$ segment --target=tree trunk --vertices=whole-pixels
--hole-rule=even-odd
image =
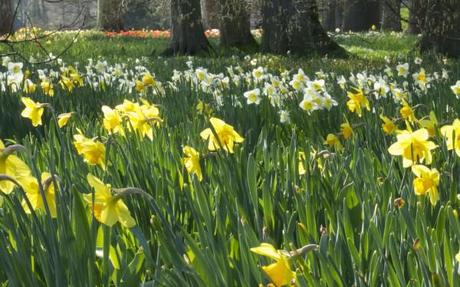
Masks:
[[[0,36],[3,35],[8,34],[12,32],[11,30],[13,26],[13,20],[14,22],[13,16],[13,12],[12,1],[10,0],[1,0],[0,3],[0,16],[1,14],[0,21]]]
[[[219,21],[218,17],[219,13],[219,9],[218,0],[202,0],[202,6],[203,24],[206,29],[214,29],[219,27]]]
[[[251,33],[249,17],[244,0],[219,0],[220,34],[220,44],[225,47],[229,47],[246,48],[255,47],[257,44]]]
[[[171,18],[172,34],[169,47],[162,53],[167,56],[174,55],[192,55],[201,52],[208,52],[211,46],[204,34],[203,26],[201,20],[201,9],[199,0],[171,0]]]
[[[123,0],[98,0],[98,28],[104,31],[120,31],[124,29],[124,25],[123,18],[124,13]]]
[[[324,29],[328,31],[332,31],[337,27],[336,20],[336,5],[337,0],[326,0],[323,2],[325,2],[322,20],[322,25]]]
[[[302,55],[321,54],[334,54],[342,56],[346,55],[346,51],[329,38],[319,22],[318,12],[316,0],[265,0],[263,7],[263,27],[262,50],[266,52],[278,54],[285,54],[289,51],[294,54]]]
[[[425,17],[425,6],[422,2],[427,0],[410,0],[409,7],[409,27],[408,32],[413,34],[417,34],[421,33],[421,28],[423,25],[423,21]]]
[[[356,31],[356,32],[369,30],[374,24],[378,30],[380,27],[380,4],[378,0],[345,0],[344,8],[343,31]]]
[[[401,16],[400,12],[401,6],[401,0],[383,0],[382,5],[382,29],[384,30],[395,31],[400,31],[402,30],[401,21]]]
[[[335,15],[335,21],[336,27],[334,28],[340,28],[340,30],[343,26],[343,22],[344,4],[344,0],[336,0]]]
[[[460,0],[427,0],[427,7],[425,21],[424,19],[423,34],[420,45],[422,51],[432,51],[450,56],[456,57],[460,56]]]

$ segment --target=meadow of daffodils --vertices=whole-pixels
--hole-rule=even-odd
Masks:
[[[64,56],[49,63],[34,65],[13,57],[3,56],[0,71],[0,282],[8,286],[460,286],[460,65],[458,61],[431,56],[426,58],[408,54],[403,57],[389,55],[377,61],[320,59],[314,66],[306,59],[289,59],[266,55],[235,55],[224,59],[138,57],[92,57],[82,53],[69,60]]]

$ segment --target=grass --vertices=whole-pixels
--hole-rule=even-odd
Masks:
[[[334,35],[335,39],[354,55],[349,59],[312,58],[308,59],[257,54],[223,54],[210,57],[159,58],[158,53],[166,44],[165,40],[110,38],[92,32],[82,35],[63,57],[65,63],[79,62],[79,71],[85,77],[85,84],[68,93],[55,81],[56,95],[52,98],[45,96],[40,88],[30,95],[20,92],[2,92],[0,139],[9,138],[24,145],[26,151],[17,153],[27,164],[36,178],[45,170],[58,176],[53,185],[56,190],[57,218],[52,218],[45,208],[25,214],[22,202],[27,198],[19,186],[9,195],[3,194],[0,225],[0,281],[13,286],[250,286],[269,283],[270,279],[261,268],[274,262],[249,250],[265,242],[290,252],[309,244],[319,245],[316,250],[289,259],[298,286],[455,286],[459,284],[458,263],[455,257],[459,250],[460,233],[458,187],[459,157],[448,149],[438,128],[458,118],[459,103],[450,88],[460,77],[460,63],[451,59],[446,65],[434,55],[423,56],[422,65],[433,80],[425,94],[410,76],[421,69],[414,63],[416,38],[411,36],[374,33],[366,34]],[[389,116],[401,130],[408,127],[399,112],[401,107],[391,92],[387,98],[376,99],[373,95],[374,83],[381,79],[408,92],[407,100],[420,120],[434,110],[438,123],[431,139],[439,146],[433,152],[432,167],[440,171],[439,200],[433,207],[427,196],[417,196],[413,189],[414,174],[402,165],[401,158],[388,154],[388,147],[397,140],[395,135],[387,135],[382,131],[380,113]],[[248,105],[242,93],[255,88],[263,89],[267,80],[255,81],[251,71],[259,66],[267,69],[263,74],[280,77],[283,70],[291,71],[283,85],[290,87],[289,82],[301,67],[311,79],[324,78],[327,90],[339,104],[335,107],[308,113],[298,107],[303,95],[289,87],[289,95],[274,107],[265,95],[259,105]],[[93,217],[82,195],[95,193],[86,180],[88,172],[115,188],[138,187],[149,195],[132,194],[123,198],[136,222],[136,227],[126,228],[118,223],[112,227],[106,226]],[[126,136],[108,134],[103,125],[102,105],[114,107],[127,99],[138,101],[142,98],[157,105],[163,120],[160,126],[153,128],[153,141],[128,131],[129,123],[125,122]],[[107,81],[103,89],[91,87],[88,80],[101,81],[98,77],[89,77],[85,66],[90,57],[94,62],[107,60],[109,67],[117,63],[127,64],[124,72],[130,81],[142,78],[142,70],[136,70],[135,66],[143,66],[154,74],[161,86],[142,94],[129,91]],[[222,118],[246,139],[235,147],[235,153],[207,151],[208,144],[200,136],[201,131],[210,127],[210,116]],[[45,109],[42,127],[32,128],[29,120],[20,116],[22,109],[21,96],[29,96],[36,101],[50,103],[56,113],[75,112],[68,125],[61,129],[56,126],[50,109]],[[106,147],[105,169],[88,165],[75,150],[73,138],[79,128],[88,138],[97,137]],[[347,108],[347,92],[359,84],[358,78],[348,78],[359,73],[368,75],[362,84],[370,101],[371,111],[364,110],[361,118]],[[200,152],[204,179],[200,181],[184,167],[182,147],[190,145]],[[205,86],[194,75],[197,67],[203,67],[213,74],[224,73]],[[64,33],[52,39],[48,46],[56,54],[73,36]],[[57,63],[23,68],[32,71],[32,80],[39,84],[36,69],[61,70]],[[323,143],[329,133],[335,134],[345,147],[340,151]],[[396,64],[410,62],[410,74],[406,79],[396,75]],[[340,124],[346,122],[352,124],[354,135],[346,141],[340,133]],[[290,112],[291,123],[281,124],[279,114],[281,109]],[[449,71],[449,79],[435,79],[434,72],[441,74],[443,68]],[[336,83],[340,74],[346,76],[345,90]],[[172,77],[174,70],[184,71],[175,81]],[[25,44],[23,51],[30,53],[35,48]],[[221,85],[225,76],[231,78],[228,86]],[[392,67],[393,75],[387,76],[384,69]],[[189,70],[186,61],[192,61],[193,69]],[[421,123],[408,124],[415,130]]]

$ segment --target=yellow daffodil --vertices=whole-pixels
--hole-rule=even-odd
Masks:
[[[344,139],[347,140],[351,138],[353,134],[353,130],[351,126],[347,121],[346,123],[342,123],[340,127],[341,127],[341,133]]]
[[[441,133],[447,140],[447,146],[448,150],[453,150],[454,148],[456,153],[460,158],[460,119],[455,119],[452,125],[446,125],[441,128]]]
[[[437,147],[432,141],[428,141],[429,135],[428,131],[425,129],[420,129],[414,132],[404,131],[397,135],[397,142],[391,145],[388,150],[391,155],[398,156],[402,156],[403,160],[403,167],[407,168],[413,165],[418,162],[423,162],[426,164],[430,164],[432,161],[432,156],[431,151]]]
[[[414,114],[414,112],[413,110],[406,101],[403,101],[403,106],[400,110],[400,114],[403,119],[408,121],[411,123],[415,122],[417,120]]]
[[[145,73],[142,78],[142,81],[143,85],[147,87],[151,86],[155,86],[156,82],[153,76],[149,73]]]
[[[104,115],[103,123],[104,127],[109,133],[113,134],[118,133],[122,135],[124,135],[124,131],[122,125],[123,121],[119,111],[113,109],[105,105],[101,107]]]
[[[200,153],[193,148],[189,146],[184,146],[183,149],[184,156],[183,161],[188,173],[191,174],[196,174],[198,178],[199,181],[202,181],[203,177],[201,168],[200,163]]]
[[[66,126],[73,113],[71,112],[67,113],[64,113],[57,115],[58,123],[59,128]]]
[[[72,92],[75,87],[74,83],[71,78],[67,77],[63,75],[61,75],[61,80],[59,82],[63,90],[67,90],[68,92],[72,93]]]
[[[326,143],[329,147],[333,147],[337,152],[341,152],[343,149],[343,147],[341,143],[339,138],[335,135],[331,133],[329,134],[328,134],[324,143],[325,145]]]
[[[370,106],[369,102],[362,89],[356,89],[353,91],[346,92],[349,99],[347,102],[347,106],[349,110],[353,113],[357,113],[357,114],[360,118],[362,115],[362,109],[365,108],[369,111],[370,111]]]
[[[53,97],[55,93],[54,92],[54,88],[52,83],[48,80],[42,80],[41,84],[40,85],[42,89],[44,94],[48,96]]]
[[[456,82],[456,84],[450,87],[453,92],[457,98],[460,98],[460,80]]]
[[[90,206],[95,218],[100,222],[108,226],[112,226],[118,222],[125,227],[130,228],[136,225],[134,218],[132,217],[128,208],[119,196],[112,196],[112,189],[111,185],[103,183],[101,180],[91,174],[87,174],[87,180],[89,184],[94,190],[94,203],[93,200],[93,194],[85,194],[84,199]]]
[[[440,175],[437,169],[431,169],[425,166],[421,165],[412,165],[412,172],[418,177],[414,179],[413,184],[414,192],[419,196],[429,195],[431,204],[434,206],[439,198],[438,188],[440,177]]]
[[[35,92],[36,90],[36,86],[30,79],[26,79],[24,82],[24,91],[26,94],[30,94]]]
[[[77,150],[78,154],[83,156],[85,162],[91,165],[98,165],[105,169],[105,145],[100,142],[94,139],[90,139],[81,134],[75,134],[74,137],[74,144]]]
[[[159,110],[155,105],[151,104],[144,100],[143,99],[143,104],[133,103],[128,101],[123,104],[120,108],[125,110],[129,121],[131,127],[136,131],[143,137],[147,137],[151,140],[153,140],[153,131],[152,126],[158,126],[162,121]]]
[[[436,129],[438,124],[435,113],[432,111],[431,111],[428,118],[426,119],[419,120],[418,122],[420,126],[421,127],[427,129],[429,133],[430,137],[434,137],[436,133]]]
[[[32,122],[32,125],[35,127],[42,125],[42,117],[44,110],[43,104],[34,102],[34,101],[27,97],[22,97],[21,100],[24,105],[25,105],[25,109],[22,111],[21,116],[25,118],[29,118]]]
[[[29,167],[20,159],[16,156],[12,154],[15,148],[11,148],[7,151],[2,141],[0,139],[0,173],[11,177],[18,180],[22,177],[26,177],[31,175]],[[14,183],[5,180],[0,182],[0,191],[6,194],[8,194],[12,192],[14,188]]]
[[[24,177],[19,180],[19,181],[26,194],[27,198],[29,201],[34,211],[46,211],[45,206],[42,195],[41,195],[38,182],[36,178],[32,176]],[[51,174],[44,172],[41,176],[41,183],[44,189],[44,193],[47,204],[52,218],[56,218],[57,214],[55,196],[55,190]],[[24,211],[28,214],[32,213],[28,206],[25,199],[21,202],[24,209]]]
[[[266,243],[262,243],[259,247],[256,247],[249,249],[253,252],[260,255],[268,257],[276,261],[268,266],[263,266],[262,268],[267,275],[275,286],[279,287],[289,285],[291,285],[291,282],[295,280],[296,274],[291,268],[288,259],[289,258],[286,251],[281,250],[277,250],[270,244]]]
[[[380,115],[380,117],[383,122],[382,127],[382,131],[383,129],[384,133],[390,135],[397,131],[397,128],[393,121],[387,117],[382,115]]]
[[[213,117],[210,120],[210,121],[214,131],[210,128],[204,130],[199,134],[204,140],[208,140],[208,148],[210,151],[214,151],[218,150],[222,147],[225,151],[232,153],[234,152],[234,143],[242,143],[244,140],[234,129],[232,126],[226,123],[223,120]]]

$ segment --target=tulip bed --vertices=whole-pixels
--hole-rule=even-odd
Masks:
[[[95,32],[84,32],[74,40],[75,32],[52,35],[45,45],[57,56],[66,41],[75,41],[74,46],[58,59],[49,63],[28,64],[15,57],[4,57],[0,69],[0,280],[6,286],[280,286],[456,286],[460,284],[460,196],[460,62],[431,55],[414,55],[416,39],[402,34],[335,34],[334,38],[356,56],[346,59],[280,57],[260,54],[225,53],[206,58],[194,57],[161,58],[157,52],[168,43],[161,39],[138,39],[111,37]],[[25,43],[19,49],[37,59],[36,48]]]

